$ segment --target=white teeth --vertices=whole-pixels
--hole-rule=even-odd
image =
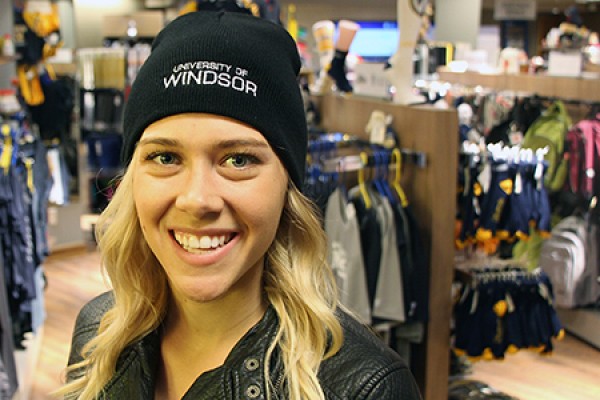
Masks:
[[[200,239],[198,248],[207,249],[211,247],[212,241],[210,237],[206,236],[202,236]]]
[[[200,242],[197,237],[193,236],[185,236],[185,247],[197,248],[200,247]]]
[[[224,246],[227,240],[225,235],[215,236],[200,236],[200,237],[193,235],[181,233],[175,233],[175,239],[184,249],[189,250],[195,250],[200,249],[204,250],[215,249],[221,246]]]

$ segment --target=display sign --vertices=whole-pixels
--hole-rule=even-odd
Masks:
[[[380,98],[390,99],[390,83],[386,78],[384,73],[385,67],[385,63],[376,63],[364,62],[356,65],[354,69],[355,77],[353,83],[354,93],[358,95]]]
[[[393,21],[363,21],[357,20],[356,22],[360,28],[357,32],[352,42],[349,52],[358,56],[369,62],[384,62],[395,53],[398,46],[399,34],[397,22]],[[338,33],[336,30],[336,37]]]
[[[494,20],[536,20],[537,4],[536,0],[495,0],[494,7]]]
[[[579,51],[566,51],[552,50],[548,56],[548,69],[547,74],[551,76],[556,76],[579,77],[583,69],[583,54]]]

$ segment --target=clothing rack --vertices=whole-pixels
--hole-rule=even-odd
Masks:
[[[406,192],[418,220],[422,239],[429,263],[429,318],[425,326],[425,340],[413,346],[410,363],[412,371],[426,400],[447,400],[449,367],[451,304],[449,300],[452,286],[454,250],[453,246],[454,228],[456,180],[458,145],[457,137],[458,125],[457,113],[453,110],[444,110],[426,106],[403,106],[380,100],[357,96],[345,97],[332,94],[314,99],[320,110],[322,128],[328,132],[342,132],[367,140],[367,135],[364,131],[373,110],[380,110],[393,117],[391,124],[403,149],[407,149],[405,160],[410,160],[412,151],[427,160],[422,168],[411,162],[403,162],[402,187]]]
[[[27,398],[31,384],[31,371],[36,362],[43,333],[43,322],[46,316],[44,308],[44,279],[43,262],[49,253],[46,231],[47,209],[52,183],[48,161],[48,152],[41,140],[31,132],[26,124],[17,118],[0,124],[0,213],[3,217],[0,235],[0,297],[2,345],[1,355],[4,366],[10,368],[11,391],[18,389],[18,397]],[[15,355],[9,354],[11,347]]]
[[[324,159],[320,160],[324,172],[349,172],[356,171],[362,168],[380,166],[382,162],[376,155],[368,154],[367,155],[366,161],[360,154],[356,155],[349,155]],[[413,164],[419,168],[426,168],[427,162],[427,156],[422,152],[406,149],[399,149],[402,156],[402,164],[405,165],[405,163]],[[390,166],[393,166],[393,161],[390,156],[385,162]]]
[[[312,154],[343,149],[363,150],[367,152],[367,160],[362,159],[359,154],[350,154],[342,156],[330,157],[321,157],[319,160],[323,167],[323,172],[347,172],[354,171],[365,167],[380,166],[382,160],[372,152],[391,152],[395,149],[399,149],[402,159],[402,163],[408,163],[413,164],[420,168],[425,168],[427,164],[427,158],[426,153],[407,148],[391,148],[371,143],[364,139],[345,133],[338,132],[319,135],[318,139],[309,141],[308,151]],[[392,157],[388,157],[387,162],[393,162]]]
[[[5,281],[4,276],[4,264],[1,256],[0,259],[0,347],[0,359],[3,365],[3,370],[4,376],[0,375],[0,379],[4,379],[7,387],[0,390],[0,399],[3,395],[7,398],[11,398],[17,390],[19,385],[16,362],[14,355],[15,349],[12,332],[12,320],[11,320]],[[4,253],[3,252],[2,244],[0,240],[0,254]]]
[[[507,90],[520,91],[524,89],[541,99],[552,100],[559,100],[574,106],[568,110],[573,121],[577,121],[587,117],[587,113],[597,117],[598,112],[597,108],[600,101],[600,79],[591,79],[538,75],[511,75],[507,74],[495,75],[482,74],[468,71],[463,73],[449,71],[445,68],[439,68],[438,74],[441,81],[472,88],[476,87],[484,91],[495,90]],[[559,318],[566,330],[596,347],[600,349],[600,339],[597,333],[600,329],[600,308],[585,308],[565,309],[557,308]],[[586,106],[591,105],[591,110],[582,114],[571,109],[582,105]]]
[[[553,340],[560,339],[565,335],[554,308],[554,299],[552,283],[547,275],[540,269],[530,271],[514,265],[494,266],[485,263],[479,266],[458,270],[457,278],[460,283],[454,307],[454,342],[453,351],[460,356],[465,356],[474,361],[504,359],[506,354],[513,354],[522,349],[534,350],[540,354],[551,354],[553,347]]]

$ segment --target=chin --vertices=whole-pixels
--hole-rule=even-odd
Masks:
[[[196,278],[191,282],[187,282],[171,283],[174,289],[175,297],[176,299],[201,303],[205,303],[220,299],[225,296],[228,291],[227,288],[218,282],[204,280]],[[197,281],[202,280],[202,283]]]
[[[184,289],[180,292],[186,299],[195,302],[202,303],[206,303],[221,299],[221,298],[225,297],[226,292],[212,288],[187,288],[189,289]]]

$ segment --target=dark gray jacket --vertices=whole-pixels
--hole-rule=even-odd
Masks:
[[[344,331],[344,344],[338,353],[322,363],[318,376],[327,399],[417,400],[421,397],[412,375],[403,360],[394,352],[386,346],[366,328],[344,313],[340,313],[339,317]],[[265,388],[266,384],[262,366],[266,351],[274,336],[278,325],[278,318],[273,308],[269,307],[265,315],[236,345],[222,366],[201,374],[182,399],[204,399],[208,400],[243,399],[257,400],[266,398]],[[119,358],[115,374],[105,388],[105,399],[153,400],[155,375],[160,358],[160,348],[158,332],[153,332],[127,348]],[[96,334],[101,317],[113,305],[112,294],[106,293],[96,298],[83,307],[77,319],[74,331],[69,364],[80,361],[81,348]],[[275,384],[276,390],[281,389],[282,369],[277,357],[270,368],[272,380]],[[275,393],[272,399],[282,399],[286,396]]]

